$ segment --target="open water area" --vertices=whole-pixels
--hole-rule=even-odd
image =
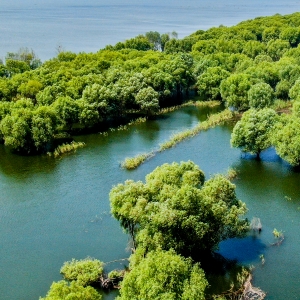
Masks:
[[[0,58],[4,59],[7,52],[16,52],[21,47],[27,47],[35,51],[41,60],[49,59],[56,55],[56,50],[59,45],[65,50],[76,52],[95,52],[109,44],[113,44],[149,31],[157,31],[161,33],[176,31],[180,39],[200,29],[205,30],[211,27],[220,25],[231,26],[248,19],[275,14],[289,14],[300,10],[300,0],[288,0],[284,1],[276,0],[216,0],[212,1],[204,0],[199,1],[189,0],[184,1],[176,0],[141,0],[130,0],[124,1],[116,0],[14,0],[0,0]]]
[[[87,146],[73,154],[56,159],[44,155],[28,157],[13,155],[0,144],[0,300],[21,300],[36,299],[46,294],[52,282],[60,280],[59,270],[64,262],[73,258],[80,259],[90,256],[107,262],[128,257],[130,253],[127,249],[128,237],[123,233],[117,221],[110,216],[109,193],[112,186],[128,179],[141,180],[156,167],[167,162],[193,160],[205,173],[207,178],[216,173],[225,173],[231,166],[239,171],[236,181],[238,197],[246,203],[248,208],[248,218],[260,217],[263,227],[261,235],[250,234],[247,238],[229,240],[221,243],[219,253],[241,265],[253,265],[254,284],[267,292],[267,299],[299,299],[300,291],[300,184],[300,173],[293,170],[270,149],[263,153],[261,161],[257,161],[250,156],[241,156],[240,150],[230,148],[231,125],[218,126],[157,155],[134,171],[127,171],[120,168],[120,163],[126,157],[157,149],[158,145],[168,139],[171,134],[194,126],[205,119],[210,110],[187,107],[150,121],[133,126],[127,131],[114,131],[105,136],[98,134],[77,136],[75,140],[85,142]],[[151,30],[162,32],[178,31],[180,39],[198,29],[206,29],[212,26],[232,25],[246,19],[278,13],[285,14],[300,10],[300,1],[190,1],[109,1],[19,1],[0,0],[0,57],[4,58],[7,51],[16,51],[21,47],[33,48],[42,60],[54,57],[56,46],[61,45],[67,50],[90,52]],[[285,239],[280,246],[271,246],[274,241],[272,232],[274,228],[283,232]],[[107,264],[107,269],[123,267],[124,262]],[[105,299],[114,299],[116,294],[105,295]],[[261,265],[260,254],[264,254],[265,264]]]
[[[193,127],[200,121],[204,120],[211,111],[194,107],[185,107],[176,111],[147,122],[132,126],[126,131],[114,131],[105,136],[98,134],[93,134],[75,137],[77,141],[83,141],[88,145],[73,154],[66,155],[60,159],[43,156],[22,157],[11,154],[1,145],[0,150],[0,207],[1,230],[0,265],[1,279],[0,283],[1,299],[36,299],[47,292],[51,283],[62,279],[59,270],[64,262],[73,258],[80,259],[90,256],[107,262],[128,257],[130,253],[127,249],[128,237],[123,233],[117,221],[110,216],[109,193],[111,187],[128,179],[141,180],[156,167],[164,163],[192,160],[205,172],[207,178],[216,173],[226,173],[230,166],[238,171],[238,177],[235,181],[238,197],[246,203],[249,210],[247,218],[260,217],[264,229],[260,235],[251,234],[243,239],[233,239],[221,243],[219,252],[227,259],[234,260],[239,265],[254,266],[254,283],[268,293],[268,299],[299,299],[300,291],[300,256],[299,252],[300,238],[299,230],[300,222],[300,174],[294,171],[271,149],[263,153],[261,161],[257,161],[250,156],[241,156],[240,150],[231,148],[229,143],[232,125],[223,125],[201,133],[195,137],[179,144],[174,148],[158,154],[134,171],[127,171],[120,168],[120,162],[126,157],[157,149],[158,145],[180,130]],[[270,246],[275,241],[272,232],[274,228],[283,232],[286,240],[279,246]],[[217,289],[223,286],[224,276],[216,276],[215,280]],[[107,265],[108,272],[111,268],[122,268],[126,262],[121,262]],[[106,295],[104,299],[114,299],[116,293]],[[264,254],[265,262],[262,266],[259,256]]]

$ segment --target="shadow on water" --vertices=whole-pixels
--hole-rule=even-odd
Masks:
[[[201,263],[201,267],[204,271],[209,284],[208,289],[207,287],[206,293],[208,297],[214,295],[220,294],[230,289],[231,285],[237,283],[237,275],[242,271],[243,267],[235,260],[231,260],[226,258],[218,253],[214,253],[209,257],[205,258],[205,260]]]
[[[220,248],[218,252],[228,259],[232,260],[236,260],[242,263],[248,264],[247,263],[255,261],[259,256],[261,254],[266,250],[266,246],[256,234],[249,233],[249,236],[242,239],[235,238],[226,240],[220,243]]]
[[[258,156],[248,153],[242,153],[241,156],[242,159],[253,161],[253,160],[265,162],[282,162],[282,160],[277,154],[274,147],[271,147],[261,152],[259,158],[256,157]]]
[[[237,284],[237,276],[245,267],[249,267],[249,263],[257,260],[260,254],[264,253],[266,246],[261,240],[254,235],[250,235],[242,239],[234,238],[221,242],[219,251],[201,260],[201,266],[204,270],[210,286],[207,291],[208,295],[219,294],[230,289],[231,284]]]
[[[57,160],[54,159],[45,154],[45,155],[26,156],[26,157],[19,155],[11,153],[8,148],[7,150],[4,145],[0,145],[0,171],[6,175],[13,177],[17,177],[20,175],[23,177],[38,173],[50,173],[54,170],[57,165]]]

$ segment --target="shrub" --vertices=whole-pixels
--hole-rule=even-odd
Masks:
[[[82,286],[86,286],[95,282],[99,280],[99,278],[103,273],[103,263],[97,259],[87,258],[82,260],[78,260],[72,259],[73,261],[65,262],[60,271],[64,278],[70,281],[75,281]]]

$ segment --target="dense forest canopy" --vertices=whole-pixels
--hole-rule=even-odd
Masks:
[[[64,50],[52,59],[42,63],[33,51],[28,49],[21,49],[16,53],[8,53],[4,62],[0,63],[0,139],[14,151],[26,153],[44,152],[49,150],[53,141],[62,134],[78,130],[93,128],[101,129],[103,124],[126,116],[132,111],[149,116],[155,113],[160,107],[172,105],[177,97],[196,90],[203,100],[217,99],[223,102],[229,107],[242,111],[252,108],[257,110],[271,106],[278,100],[297,102],[300,89],[300,62],[299,58],[300,28],[300,13],[283,16],[278,14],[271,17],[261,17],[230,27],[221,26],[212,28],[206,31],[200,30],[180,40],[174,31],[171,35],[151,31],[115,45],[109,45],[95,53],[74,53]],[[289,158],[288,149],[278,150],[279,155],[295,165],[299,160]],[[273,138],[273,145],[282,149],[284,143]],[[297,122],[289,122],[289,126],[297,127]]]
[[[235,125],[231,138],[231,145],[258,156],[261,152],[273,145],[279,155],[293,166],[300,166],[300,12],[290,15],[255,18],[232,27],[219,26],[206,31],[200,30],[181,40],[177,39],[176,33],[168,34],[149,32],[89,54],[83,53],[61,52],[51,60],[41,63],[33,52],[25,49],[16,53],[9,53],[0,67],[0,134],[4,144],[15,151],[26,152],[44,152],[58,136],[80,129],[91,128],[101,129],[104,124],[134,112],[148,116],[155,114],[162,106],[171,106],[178,97],[195,90],[203,100],[219,100],[231,109],[240,113],[240,119]],[[129,180],[112,188],[110,195],[112,213],[133,240],[132,248],[134,253],[130,258],[130,265],[121,284],[120,299],[205,299],[205,290],[208,284],[200,263],[205,254],[215,251],[221,241],[231,237],[241,237],[249,229],[247,220],[240,219],[246,212],[246,205],[236,198],[235,186],[224,176],[217,175],[206,181],[204,173],[191,161],[162,165],[146,176],[145,182]],[[45,299],[68,299],[69,295],[100,300],[99,294],[91,287],[103,273],[103,263],[87,260],[66,263],[61,271],[67,281],[53,283]],[[283,107],[287,110],[279,111]]]

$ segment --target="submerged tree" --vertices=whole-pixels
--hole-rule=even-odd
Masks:
[[[69,281],[75,281],[79,284],[83,286],[91,285],[92,284],[98,282],[100,277],[103,273],[103,264],[100,260],[89,258],[81,260],[77,260],[73,259],[73,261],[65,262],[60,271],[61,274],[63,274],[64,278]]]
[[[277,154],[283,159],[293,166],[300,166],[300,120],[297,115],[296,106],[293,116],[284,116],[286,115],[281,116],[279,121],[273,133],[272,137],[272,141],[275,147]]]
[[[57,282],[53,282],[45,298],[40,298],[40,300],[78,300],[82,299],[89,300],[101,300],[102,296],[97,292],[97,290],[90,286],[86,287],[84,287],[76,282],[72,282],[69,284],[65,281],[64,280]]]
[[[243,152],[249,152],[253,154],[256,154],[258,158],[262,150],[264,150],[271,146],[271,134],[278,119],[276,112],[274,110],[267,108],[260,110],[251,109],[244,113],[241,120],[236,124],[233,130],[231,137],[231,146],[241,148]]]
[[[198,264],[193,265],[189,259],[186,259],[176,254],[173,250],[167,251],[158,250],[147,254],[146,258],[142,258],[136,266],[132,267],[131,265],[131,271],[125,275],[125,277],[121,285],[120,296],[116,299],[123,300],[142,299],[147,300],[158,299],[175,300],[179,299],[186,300],[204,300],[204,290],[208,284],[203,271]],[[134,261],[136,258],[132,258]]]
[[[147,252],[152,250],[161,249],[168,250],[172,248],[178,253],[188,256],[212,251],[216,249],[220,241],[230,237],[242,236],[248,228],[248,222],[238,218],[246,212],[246,206],[236,198],[234,185],[223,176],[219,175],[205,182],[203,172],[192,161],[180,163],[165,164],[157,168],[151,173],[146,176],[146,183],[130,181],[118,185],[111,190],[110,197],[112,212],[115,218],[119,220],[121,224],[133,237],[136,245],[142,248]]]

